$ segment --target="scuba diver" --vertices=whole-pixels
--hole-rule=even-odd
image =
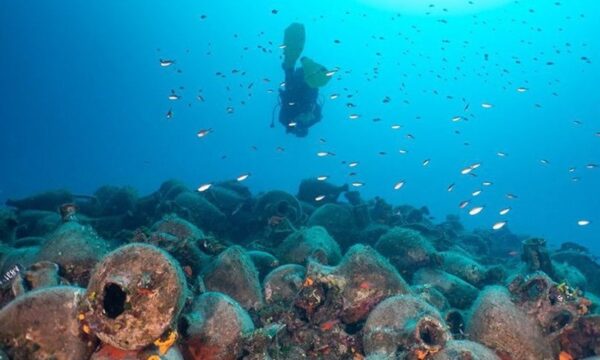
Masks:
[[[286,128],[286,132],[301,137],[306,136],[310,127],[320,121],[322,117],[321,106],[318,102],[319,88],[325,85],[330,79],[332,74],[323,66],[306,57],[300,59],[301,67],[296,68],[296,62],[303,50],[305,39],[305,30],[303,24],[293,23],[285,30],[284,39],[284,60],[282,66],[285,73],[285,85],[283,90],[279,90],[280,103],[279,122]],[[271,127],[275,126],[272,121]]]

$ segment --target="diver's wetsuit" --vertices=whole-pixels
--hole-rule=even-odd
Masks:
[[[279,114],[279,122],[286,127],[286,132],[291,132],[300,137],[306,136],[308,132],[308,128],[320,121],[322,117],[321,108],[317,101],[318,97],[318,89],[310,87],[304,80],[304,73],[302,68],[295,69],[291,68],[288,69],[284,68],[285,74],[285,89],[280,91],[281,106]],[[296,123],[296,126],[290,126],[289,123]]]

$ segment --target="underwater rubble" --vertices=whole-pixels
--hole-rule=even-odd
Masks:
[[[454,214],[435,224],[426,207],[395,206],[378,197],[368,200],[346,187],[313,180],[302,180],[297,196],[278,189],[255,195],[237,181],[217,183],[201,193],[171,179],[150,195],[140,196],[130,187],[103,186],[90,196],[77,196],[66,190],[49,191],[19,200],[8,200],[6,208],[0,209],[0,359],[107,360],[124,359],[165,360],[370,359],[493,360],[600,359],[600,266],[586,248],[574,243],[564,243],[558,250],[549,249],[543,239],[513,234],[509,229],[467,231]],[[329,194],[324,201],[315,201],[315,194]]]

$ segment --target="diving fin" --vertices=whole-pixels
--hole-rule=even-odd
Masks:
[[[287,27],[284,34],[284,60],[283,65],[284,69],[293,69],[296,62],[302,52],[304,48],[305,40],[305,29],[303,24],[297,23],[293,23]]]
[[[328,83],[331,78],[329,72],[324,66],[319,64],[307,57],[302,57],[301,62],[304,74],[304,80],[310,87],[315,88],[323,87]]]

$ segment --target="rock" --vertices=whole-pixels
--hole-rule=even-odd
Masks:
[[[187,290],[184,274],[176,261],[167,253],[154,246],[139,244],[132,244],[121,247],[110,253],[98,264],[90,280],[84,301],[80,306],[84,319],[83,321],[95,335],[99,337],[103,342],[124,350],[139,350],[155,341],[173,326],[186,300]]]
[[[99,237],[91,227],[80,224],[76,222],[68,222],[63,224],[49,237],[47,241],[40,250],[37,261],[49,261],[58,264],[61,268],[63,276],[71,283],[83,286],[87,285],[90,274],[95,264],[99,262],[109,250],[109,246],[106,241]]]
[[[267,303],[276,303],[291,304],[300,291],[306,274],[306,270],[303,266],[294,264],[288,264],[276,268],[267,275],[264,280],[264,289],[265,299]]]
[[[471,316],[467,321],[467,332],[472,340],[482,344],[493,350],[502,358],[508,358],[516,360],[556,359],[558,354],[543,336],[542,330],[538,323],[515,305],[511,300],[510,295],[505,288],[498,286],[490,286],[483,290],[472,307]]]
[[[311,227],[318,226],[324,227],[331,236],[343,247],[347,247],[354,243],[357,237],[357,229],[352,211],[348,208],[342,205],[329,203],[331,204],[325,204],[317,208],[311,215],[307,222],[307,226]]]
[[[315,227],[305,228],[299,230],[286,237],[284,241],[277,247],[276,251],[277,257],[281,259],[283,263],[293,263],[303,265],[310,259],[316,260],[323,264],[330,265],[335,265],[341,260],[341,251],[339,246],[335,240],[330,236],[325,228],[316,225]]]
[[[32,291],[14,300],[0,311],[0,344],[12,360],[45,359],[67,360],[78,359],[88,359],[96,346],[96,342],[92,336],[88,336],[82,329],[77,319],[77,306],[84,295],[84,290],[76,287],[59,286]]]
[[[431,243],[417,231],[400,227],[394,227],[385,234],[380,237],[375,246],[375,249],[385,256],[396,268],[402,276],[409,277],[420,268],[430,266],[434,266],[440,264],[440,259]]]
[[[212,291],[221,292],[228,295],[241,304],[244,309],[258,309],[263,306],[263,301],[258,272],[251,259],[242,247],[238,246],[231,246],[221,253],[203,272],[202,276],[207,290]]]
[[[398,295],[385,300],[375,307],[367,319],[363,329],[363,347],[366,355],[380,354],[382,356],[398,355],[401,359],[408,359],[411,354],[419,354],[434,353],[442,349],[451,336],[447,330],[439,312],[424,301],[413,295]]]
[[[434,354],[431,358],[431,360],[501,360],[493,351],[478,343],[464,340],[452,340],[447,342],[444,348],[440,351]]]
[[[436,289],[443,294],[453,308],[464,309],[470,306],[477,296],[478,292],[477,288],[474,287],[460,278],[437,269],[423,268],[415,273],[413,277],[413,284],[417,285],[430,286]]]
[[[183,316],[182,325],[182,333],[185,338],[183,348],[186,358],[192,360],[234,360],[240,358],[242,351],[243,339],[255,329],[249,314],[233,299],[221,293],[209,292],[201,295],[194,301],[191,312]]]

